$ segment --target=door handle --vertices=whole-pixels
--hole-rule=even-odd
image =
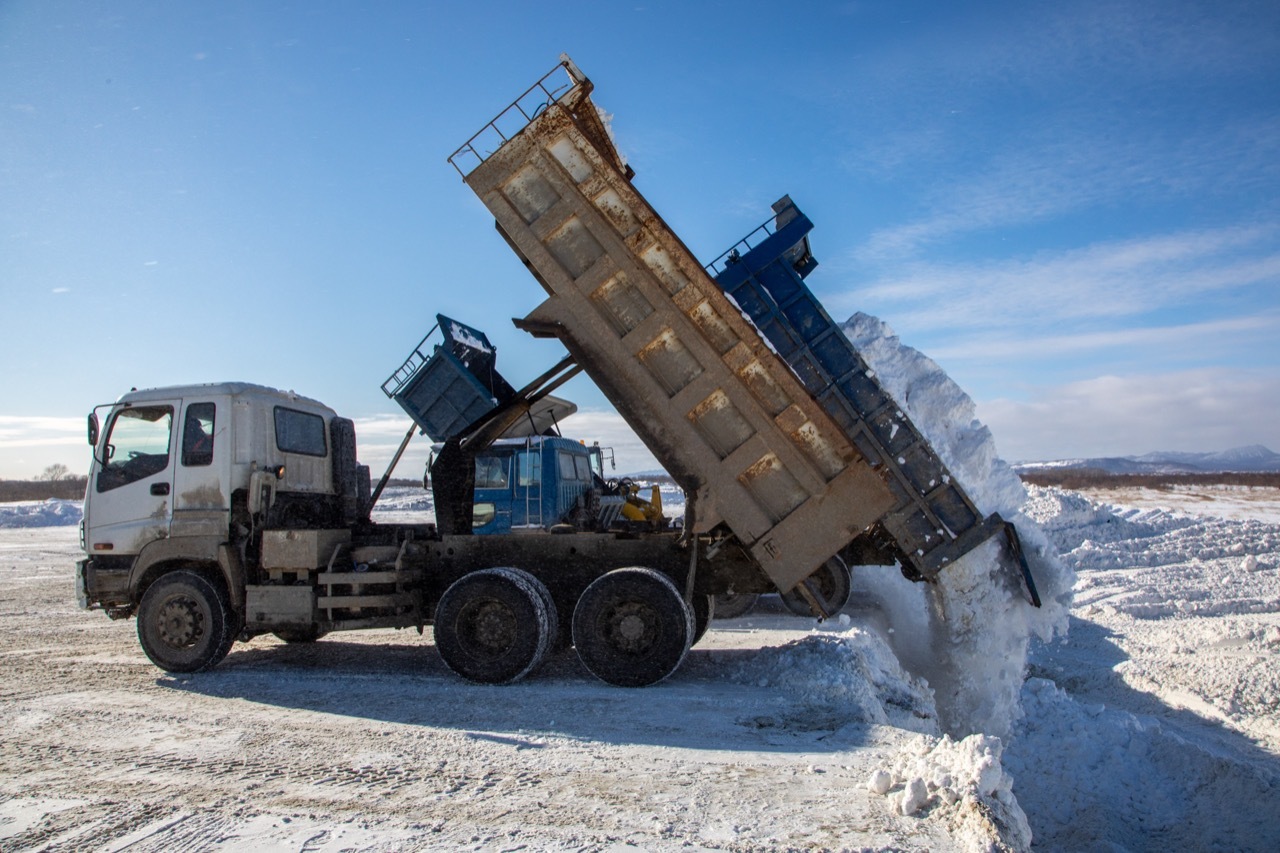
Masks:
[[[161,482],[159,483],[155,483],[150,486],[150,494],[154,496],[167,496],[170,492],[170,485],[166,482]]]

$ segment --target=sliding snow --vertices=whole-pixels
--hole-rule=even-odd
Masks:
[[[1021,511],[1027,495],[1017,475],[999,458],[990,431],[977,420],[974,402],[935,362],[902,342],[884,322],[859,312],[844,324],[845,333],[884,387],[908,415],[983,514],[998,513],[1016,527],[1044,605],[1038,610],[1004,580],[1000,542],[992,539],[941,572],[936,585],[912,584],[897,571],[868,567],[855,573],[855,589],[878,600],[888,613],[893,630],[888,639],[907,670],[926,679],[935,692],[938,716],[944,731],[959,738],[976,732],[1005,737],[1019,714],[1019,698],[1031,637],[1048,640],[1065,633],[1074,575],[1064,566],[1040,528]]]

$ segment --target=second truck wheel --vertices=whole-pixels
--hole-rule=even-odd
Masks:
[[[614,570],[596,579],[580,596],[573,615],[573,638],[578,655],[588,670],[603,681],[619,686],[640,687],[661,681],[677,669],[687,653],[695,634],[694,615],[674,583],[662,573],[646,568],[634,567]]]

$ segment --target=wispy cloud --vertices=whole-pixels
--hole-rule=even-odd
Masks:
[[[1117,348],[1140,348],[1149,351],[1161,348],[1194,349],[1204,353],[1221,349],[1225,345],[1232,346],[1239,345],[1241,335],[1273,341],[1280,337],[1280,312],[1269,312],[1264,314],[1209,322],[1090,332],[1060,335],[1023,334],[994,337],[987,335],[962,337],[953,343],[932,349],[931,355],[941,361],[958,361],[968,358],[978,358],[984,361],[1014,359],[1023,360],[1043,358],[1058,359],[1065,355],[1085,352],[1094,353]]]
[[[1270,118],[1183,131],[1172,137],[1136,121],[1114,129],[1099,127],[1097,119],[1073,111],[1045,117],[1034,127],[1023,125],[1003,139],[990,141],[979,159],[935,164],[936,172],[950,177],[924,190],[920,197],[921,212],[912,220],[888,225],[871,233],[851,254],[859,265],[898,261],[956,237],[993,230],[1017,228],[1090,209],[1144,199],[1147,203],[1247,193],[1280,177],[1280,120]]]
[[[31,478],[37,476],[49,465],[58,463],[67,465],[72,472],[84,473],[88,468],[90,452],[86,439],[86,422],[81,417],[57,417],[0,415],[0,476],[7,478]]]
[[[1186,232],[1103,244],[1031,258],[974,263],[917,263],[905,267],[902,273],[827,299],[836,314],[859,309],[894,317],[896,325],[921,329],[1024,327],[1030,324],[1058,324],[1088,318],[1132,318],[1218,294],[1243,291],[1256,285],[1280,282],[1280,250],[1274,245],[1280,230],[1272,226],[1251,226]]]
[[[859,264],[898,261],[961,236],[1046,222],[1058,216],[1143,201],[1158,215],[1160,204],[1217,197],[1234,206],[1252,192],[1261,206],[1275,211],[1273,187],[1280,174],[1280,122],[1268,101],[1249,94],[1270,90],[1280,69],[1280,13],[1267,4],[1238,4],[1228,11],[1201,3],[1083,2],[1055,6],[1007,4],[996,14],[941,14],[939,24],[888,40],[883,48],[851,59],[841,79],[858,80],[858,86],[838,86],[836,98],[857,120],[850,127],[842,162],[848,172],[882,186],[896,198],[895,212],[855,250]]]
[[[1030,401],[998,399],[978,403],[979,415],[998,438],[1001,455],[1013,461],[1137,454],[1158,450],[1211,451],[1258,443],[1280,448],[1280,377],[1220,369],[1126,376],[1099,376],[1059,386],[1040,388]]]
[[[0,448],[28,447],[49,444],[86,443],[86,421],[81,417],[57,417],[0,415]]]

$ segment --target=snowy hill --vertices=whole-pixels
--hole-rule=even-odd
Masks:
[[[1180,452],[1172,451],[1147,453],[1139,456],[1101,457],[1020,463],[1014,466],[1016,471],[1025,472],[1046,469],[1095,469],[1114,474],[1222,473],[1261,472],[1280,472],[1280,455],[1261,445],[1251,445],[1218,452]]]

